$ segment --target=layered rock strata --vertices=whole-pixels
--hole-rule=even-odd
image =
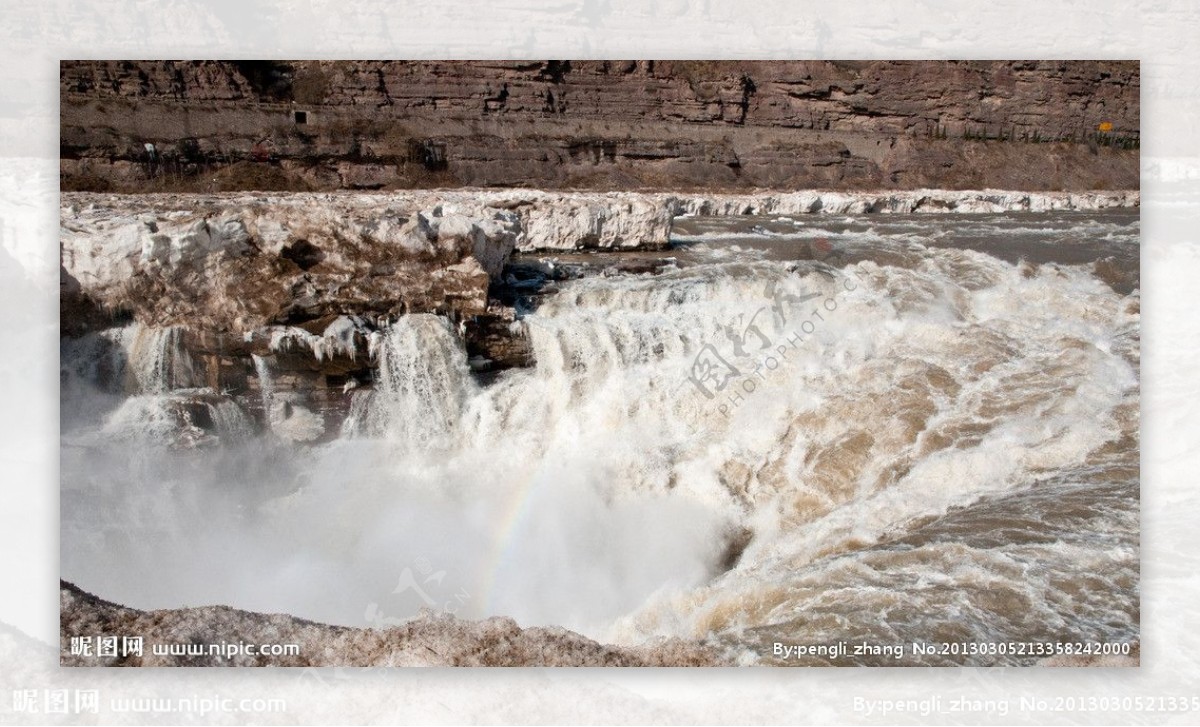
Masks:
[[[64,189],[130,191],[333,190],[480,186],[555,189],[648,189],[747,190],[755,188],[910,189],[917,187],[1090,190],[1137,187],[1139,170],[1140,74],[1136,61],[502,61],[66,61],[61,65],[61,165]]]

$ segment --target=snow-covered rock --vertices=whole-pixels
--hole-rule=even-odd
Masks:
[[[523,234],[518,244],[520,251],[654,249],[667,247],[673,211],[662,196],[627,192],[605,193],[511,192],[483,193],[478,200],[487,207],[503,207],[513,209],[521,216]]]
[[[1058,192],[1025,192],[994,190],[925,190],[858,192],[807,191],[793,192],[766,192],[757,194],[677,195],[658,195],[673,215],[715,216],[776,214],[780,215],[829,214],[915,213],[992,213],[1022,211],[1039,212],[1059,210],[1091,210],[1118,207],[1136,207],[1140,205],[1140,193],[1136,191]]]
[[[130,313],[142,323],[240,332],[267,325],[331,315],[388,315],[428,312],[466,317],[486,310],[489,280],[499,276],[512,251],[552,251],[657,249],[668,247],[672,218],[679,215],[938,213],[988,213],[1014,211],[1089,210],[1140,205],[1139,192],[1044,192],[921,190],[869,192],[798,191],[739,194],[604,193],[458,189],[370,193],[248,193],[217,195],[64,195],[61,213],[61,254],[66,292],[103,311]]]
[[[69,291],[110,314],[125,313],[148,325],[184,324],[194,329],[243,332],[269,324],[333,315],[384,314],[422,312],[470,315],[485,311],[489,279],[500,274],[520,235],[520,215],[506,210],[477,208],[466,214],[421,206],[415,197],[369,199],[348,195],[151,195],[138,197],[66,195],[61,212],[61,261]]]

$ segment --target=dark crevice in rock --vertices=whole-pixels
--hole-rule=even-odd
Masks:
[[[280,258],[294,262],[302,271],[308,271],[322,262],[326,256],[320,248],[305,239],[300,239],[281,249]]]
[[[721,574],[736,567],[753,538],[753,531],[744,527],[738,527],[730,534],[726,542],[721,556],[719,560],[719,567]]]
[[[543,80],[556,85],[563,83],[566,75],[571,71],[571,61],[555,60],[546,61],[545,65],[538,75],[539,80]]]

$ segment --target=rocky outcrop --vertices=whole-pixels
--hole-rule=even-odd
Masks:
[[[274,323],[312,320],[331,314],[397,315],[407,312],[437,312],[461,316],[484,312],[489,278],[498,274],[517,240],[518,217],[502,209],[469,216],[437,207],[422,209],[384,198],[369,206],[348,197],[321,196],[211,198],[169,196],[149,200],[108,197],[66,197],[61,212],[62,264],[67,274],[77,282],[82,295],[107,311],[126,311],[143,324],[161,326],[186,323],[195,328],[238,333]]]
[[[699,190],[984,188],[1085,190],[1135,188],[1139,179],[1140,74],[1137,62],[1097,61],[832,62],[828,61],[536,61],[486,62],[426,61],[69,61],[60,66],[63,188],[124,191],[185,190],[189,191],[377,189],[478,186],[556,189],[694,189]]]
[[[475,622],[459,620],[449,615],[429,615],[389,629],[357,629],[320,624],[285,615],[253,613],[220,606],[144,612],[104,601],[64,581],[60,587],[60,663],[64,666],[714,666],[726,664],[714,650],[698,643],[673,640],[650,646],[625,648],[600,644],[559,627],[521,629],[512,619],[495,617]],[[97,656],[94,638],[100,635],[114,637],[142,637],[141,655],[122,648],[113,656]],[[297,653],[265,655],[245,653],[244,646],[295,645]],[[89,653],[72,653],[72,637],[93,639]]]
[[[446,312],[445,299],[457,313],[479,313],[487,278],[496,278],[513,250],[660,249],[668,245],[673,210],[658,197],[617,193],[555,193],[519,190],[503,191],[465,190],[374,194],[146,195],[132,198],[115,195],[65,193],[60,214],[63,265],[85,293],[108,309],[146,304],[148,292],[161,312],[138,320],[160,323],[196,318],[193,311],[172,312],[148,287],[170,288],[181,306],[189,299],[231,330],[287,319],[292,305],[300,305],[296,315],[314,317],[335,308],[344,313],[358,312],[368,300],[372,311]],[[273,286],[253,291],[263,302],[253,310],[243,307],[242,288],[271,279]],[[206,296],[201,301],[180,292],[194,292]],[[181,290],[179,286],[195,283],[197,291]],[[130,287],[135,277],[143,288]]]
[[[479,372],[532,364],[531,352],[514,321],[513,302],[492,301],[490,293],[507,285],[502,272],[514,248],[557,251],[658,248],[667,246],[672,211],[661,199],[619,194],[565,194],[514,190],[377,194],[205,195],[64,195],[61,213],[61,271],[62,331],[93,359],[98,355],[108,366],[76,377],[113,393],[161,395],[142,404],[155,410],[125,412],[133,430],[175,446],[192,447],[246,434],[246,428],[224,416],[233,401],[252,415],[258,429],[295,442],[320,442],[336,436],[358,388],[372,385],[381,332],[400,315],[438,313],[456,323],[472,365]],[[143,419],[163,425],[150,433],[139,425]]]
[[[655,196],[626,193],[559,193],[531,192],[479,193],[464,192],[460,195],[474,196],[485,208],[501,207],[515,210],[521,216],[523,233],[518,243],[520,251],[583,250],[661,249],[667,247],[674,210]]]

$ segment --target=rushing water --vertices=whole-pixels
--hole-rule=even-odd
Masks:
[[[469,618],[507,614],[523,625],[562,625],[601,640],[635,645],[663,636],[708,640],[737,660],[773,662],[773,643],[1138,640],[1139,293],[1137,212],[1039,214],[684,219],[676,227],[672,264],[658,274],[596,275],[557,284],[522,321],[538,362],[483,382],[472,376],[456,330],[437,316],[409,315],[390,326],[374,354],[375,385],[356,392],[341,438],[301,448],[264,435],[252,440],[226,401],[205,400],[226,444],[188,449],[162,446],[163,428],[182,425],[171,404],[196,393],[177,334],[118,328],[105,339],[64,343],[63,576],[104,597],[143,608],[219,603],[352,625],[390,625],[429,607]],[[919,657],[850,656],[835,663],[1029,663],[1030,657]],[[129,369],[124,391],[96,394],[86,383],[99,367]]]

